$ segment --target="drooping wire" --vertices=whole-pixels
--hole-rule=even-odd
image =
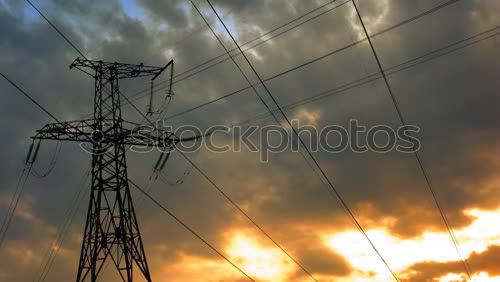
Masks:
[[[174,182],[170,182],[161,172],[158,172],[160,179],[162,182],[170,186],[175,186],[183,184],[189,175],[191,174],[193,167],[191,164],[187,164],[187,165],[182,175],[177,178]]]
[[[154,179],[155,181],[158,179],[163,183],[170,186],[175,186],[183,184],[189,175],[191,174],[193,167],[190,163],[187,163],[187,164],[182,174],[178,177],[176,181],[172,182],[167,179],[163,172],[168,160],[168,155],[169,157],[172,151],[171,151],[164,156],[166,157],[162,159],[162,158],[164,154],[160,155],[159,159],[158,159],[157,163],[153,169],[153,174],[152,172],[151,178],[154,174],[155,178]]]
[[[423,161],[418,150],[414,146],[414,154],[426,183],[428,189],[431,194],[435,204],[448,232],[452,242],[464,267],[470,281],[472,274],[470,267],[463,257],[459,243],[455,236],[453,228],[449,222],[449,221],[432,184],[431,183],[429,175],[423,163]],[[365,25],[355,0],[352,1],[355,11],[363,29],[380,72],[382,76],[393,104],[403,128],[407,129],[408,125],[397,100],[387,78],[387,76],[382,66],[380,59]]]
[[[44,178],[48,176],[53,170],[54,169],[61,151],[62,143],[61,141],[58,141],[55,148],[52,156],[45,172],[38,172],[34,166],[32,170],[32,175],[33,175],[38,178]]]
[[[306,151],[331,188],[333,191],[338,201],[359,230],[369,243],[378,256],[385,265],[392,275],[397,281],[400,281],[396,273],[392,269],[381,254],[358,221],[353,213],[343,198],[328,177],[323,169],[309,149],[285,113],[281,108],[279,104],[266,85],[246,55],[241,48],[212,4],[210,0],[206,0],[206,1],[233,42],[239,50],[245,60],[252,71],[258,79],[268,95],[279,110],[280,113],[284,118],[299,141],[302,146]]]

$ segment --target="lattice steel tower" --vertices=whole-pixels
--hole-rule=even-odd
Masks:
[[[90,144],[92,153],[91,192],[76,281],[97,281],[107,260],[111,260],[123,281],[132,281],[134,276],[134,264],[138,267],[144,280],[152,281],[132,200],[128,182],[126,156],[126,146],[153,146],[161,149],[165,152],[170,152],[180,140],[171,132],[152,127],[145,130],[140,125],[124,121],[122,117],[119,87],[119,80],[124,79],[151,76],[152,81],[169,66],[172,74],[173,60],[163,67],[156,67],[95,61],[78,58],[69,66],[81,70],[95,79],[94,107],[94,115],[92,119],[49,124],[38,130],[33,139],[64,140]]]

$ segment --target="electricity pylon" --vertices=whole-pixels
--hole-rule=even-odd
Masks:
[[[128,183],[126,156],[126,146],[154,147],[166,152],[173,150],[178,142],[192,140],[197,138],[178,139],[172,132],[152,127],[146,131],[139,125],[122,120],[119,80],[124,79],[151,76],[152,81],[160,75],[173,61],[163,67],[102,62],[77,58],[69,67],[78,69],[95,78],[94,112],[93,119],[47,124],[31,138],[38,140],[56,140],[73,141],[90,144],[92,156],[91,191],[76,281],[97,281],[107,260],[111,260],[122,280],[129,282],[133,280],[133,269],[135,264],[146,281],[152,281]]]

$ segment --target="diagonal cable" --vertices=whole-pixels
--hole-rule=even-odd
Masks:
[[[442,206],[433,186],[431,183],[429,175],[424,165],[418,150],[414,146],[414,154],[426,183],[428,189],[431,194],[433,199],[447,230],[461,261],[465,269],[467,275],[470,281],[472,273],[470,267],[464,259],[458,241],[455,236],[453,229]],[[404,117],[397,100],[387,78],[387,76],[383,68],[379,57],[372,42],[370,35],[369,35],[355,0],[352,0],[353,5],[366,37],[367,38],[372,52],[387,89],[399,119],[404,128],[407,129],[408,125]]]
[[[314,63],[318,62],[341,52],[347,50],[367,41],[367,38],[363,38],[358,40],[324,54],[293,67],[273,75],[264,79],[264,83],[278,78],[292,72],[296,71]],[[371,39],[377,37],[398,28],[413,22],[425,16],[429,15],[438,11],[461,0],[448,0],[448,1],[400,22],[399,23],[377,32],[371,35]],[[248,86],[241,89],[239,89],[214,99],[193,107],[174,114],[167,117],[166,120],[186,114],[193,111],[207,106],[225,99],[242,93],[252,87]],[[148,95],[141,95],[148,90],[141,90],[129,96],[130,100],[134,102],[147,96]],[[173,84],[178,83],[189,77],[184,77],[176,80],[177,74],[174,78]],[[154,91],[159,91],[163,89],[161,86]],[[242,49],[245,52],[249,49]],[[199,72],[192,74],[194,75],[198,74]],[[228,60],[229,58],[224,59]]]
[[[250,61],[239,45],[226,25],[210,1],[211,0],[205,0],[209,5],[216,16],[230,37],[233,42],[238,48],[243,57],[269,96],[294,133],[297,137],[299,141],[310,157],[327,182],[334,192],[337,199],[341,204],[343,208],[369,243],[395,279],[398,281],[400,280],[396,274],[388,264],[374,244],[358,221],[346,202],[340,194],[326,174],[325,172],[314,156],[308,148],[295,128],[285,113],[281,108],[279,104]]]
[[[204,243],[215,252],[218,254],[240,272],[246,276],[249,280],[254,281],[252,278],[232,262],[213,246],[204,239],[186,224],[163,206],[148,194],[144,195],[161,207],[161,208],[171,216],[180,224],[185,228],[195,235],[198,239]],[[47,114],[55,120],[59,122],[57,118],[49,112],[40,104],[26,92],[11,80],[7,78],[4,74],[0,73],[3,77],[25,96],[29,97],[31,101],[35,104]],[[129,179],[129,182],[143,193],[145,192],[136,183]]]
[[[129,179],[129,183],[138,190],[146,197],[150,200],[161,209],[170,216],[187,230],[191,233],[206,245],[240,272],[247,277],[250,281],[256,281],[253,279],[239,267],[230,260],[223,254],[219,251],[211,244],[199,235],[198,233],[188,226],[181,220],[165,207],[153,197],[150,195],[136,183]]]

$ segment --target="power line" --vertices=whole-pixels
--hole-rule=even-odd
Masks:
[[[477,44],[494,37],[500,35],[500,33],[495,33],[479,39],[476,38],[496,30],[500,27],[498,26],[468,37],[437,49],[431,51],[419,56],[385,69],[386,74],[388,77],[395,74],[409,69],[419,65],[442,57],[468,47],[472,45]],[[321,92],[300,100],[282,106],[283,109],[289,110],[318,100],[362,86],[382,78],[380,71],[371,74],[355,80]],[[247,120],[231,125],[234,126],[239,126],[248,124],[254,121],[259,121],[266,118],[269,114],[266,112],[257,115]],[[448,49],[471,40],[472,39],[476,39],[461,46],[439,53]],[[277,108],[272,110],[276,112]],[[438,55],[430,56],[438,53]]]
[[[255,221],[233,200],[224,192],[220,186],[215,183],[213,179],[212,179],[198,166],[183,152],[179,150],[179,153],[205,178],[218,192],[246,218],[263,234],[275,245],[289,258],[296,264],[309,276],[315,281],[317,280],[303,265],[294,258],[276,241]]]
[[[11,204],[9,207],[9,211],[4,221],[0,230],[0,248],[1,248],[5,239],[7,232],[9,228],[16,209],[23,192],[25,184],[31,172],[33,165],[32,163],[26,163],[22,173],[24,173],[26,169],[26,165],[28,165],[27,173],[24,177],[24,179],[22,174],[20,180],[17,185],[16,190],[11,200]],[[59,120],[29,94],[21,88],[9,78],[1,72],[0,73],[1,76],[22,94],[26,97],[46,114],[59,123]],[[11,205],[12,205],[12,210],[10,210]]]
[[[152,201],[156,205],[181,225],[187,230],[201,241],[221,257],[229,263],[241,273],[249,279],[249,280],[254,281],[250,276],[235,264],[232,261],[219,251],[211,244],[200,236],[198,233],[188,226],[181,220],[160,203],[156,199],[151,196],[144,190],[138,185],[130,179],[128,181],[138,190],[146,197]]]
[[[15,202],[21,186],[21,184],[26,174],[27,169],[26,171],[27,166],[28,165],[24,164],[22,169],[21,174],[16,183],[15,189],[11,199],[8,206],[7,213],[0,227],[0,237],[2,236],[4,228],[6,225],[8,221],[9,215],[15,204]]]
[[[259,39],[263,38],[268,35],[299,20],[320,10],[336,2],[338,0],[331,0],[299,16],[292,19],[285,23],[275,27],[268,31],[240,45],[244,46],[256,41]],[[349,2],[350,1],[346,1],[342,3],[326,10],[307,19],[299,24],[294,26],[290,29],[285,30],[288,31],[306,23],[323,15],[327,13],[340,7]],[[269,39],[277,37],[277,35],[274,35],[269,38],[262,41],[265,42]],[[229,51],[237,51],[239,48],[234,48]],[[226,54],[220,54],[217,58],[224,56]],[[283,32],[280,32],[279,35],[283,34]]]
[[[29,5],[38,12],[38,14],[44,18],[44,19],[67,43],[74,49],[83,57],[85,57],[85,55],[68,39],[52,22],[47,18],[45,16],[30,0],[26,0]]]
[[[0,75],[14,87],[22,94],[25,96],[38,107],[44,112],[56,121],[59,122],[59,120],[53,115],[49,112],[40,104],[30,95],[23,90],[16,84],[11,80],[4,74],[1,72],[0,71]]]
[[[255,94],[264,105],[271,113],[275,119],[278,124],[280,124],[280,123],[277,117],[273,114],[268,105],[261,96],[251,82],[248,77],[243,71],[239,65],[224,44],[217,34],[215,32],[199,9],[194,3],[192,0],[189,0],[189,1],[198,13],[212,33],[219,43],[223,48],[238,70],[242,75],[253,90]]]
[[[267,82],[290,73],[331,56],[356,46],[368,40],[364,38],[359,40],[358,40],[320,56],[310,60],[291,68],[275,74],[263,80]],[[372,35],[371,38],[374,38],[424,17],[459,1],[461,0],[450,0],[423,12],[412,17],[380,31]],[[214,99],[172,115],[164,120],[168,120],[185,114],[225,99],[232,96],[239,94],[252,87],[248,86],[237,90]],[[145,89],[130,96],[131,101],[136,101],[147,96],[145,95],[138,96],[146,91]],[[173,81],[173,84],[179,83],[186,78],[183,78]],[[161,91],[161,87],[156,90]],[[198,72],[192,75],[200,73]],[[253,85],[259,85],[257,83]]]
[[[25,169],[23,169],[23,173],[21,176],[20,180],[17,184],[16,190],[11,199],[11,203],[10,203],[8,212],[2,224],[0,231],[0,251],[2,247],[9,229],[13,218],[17,209],[19,202],[23,194],[25,185],[29,177],[32,168],[32,164],[25,164]]]
[[[47,250],[45,263],[42,261],[39,268],[41,270],[35,276],[33,281],[44,281],[50,272],[53,264],[62,246],[63,242],[76,214],[80,207],[80,199],[84,192],[85,191],[86,183],[90,175],[90,167],[84,174],[81,179],[79,187],[72,199],[68,204],[67,209],[65,213],[67,217],[61,224],[57,229],[56,236],[53,243]]]
[[[33,4],[30,0],[26,0],[29,5],[34,9],[35,9],[38,14],[59,34],[80,56],[86,59],[88,59],[78,47],[74,44],[73,45],[72,41],[59,29]],[[105,87],[102,89],[109,94],[109,90]],[[125,99],[129,99],[126,96],[121,93],[120,93]]]
[[[452,227],[448,220],[446,215],[442,207],[435,191],[431,184],[429,175],[423,164],[422,158],[417,150],[413,150],[416,152],[414,154],[426,183],[426,185],[431,193],[432,197],[444,223],[461,261],[470,280],[471,278],[471,272],[470,268],[463,258],[458,241],[456,238]],[[352,0],[353,5],[362,27],[366,37],[367,38],[372,52],[387,89],[401,123],[406,130],[408,125],[403,115],[398,102],[390,85],[385,72],[382,66],[381,62],[370,37],[358,8],[355,0]]]
[[[27,173],[23,180],[17,184],[16,191],[11,200],[12,208],[7,215],[2,225],[0,233],[0,248],[1,248],[5,239],[7,232],[9,228],[16,209],[23,192],[26,182],[33,167],[33,163],[27,163],[28,167]],[[46,114],[59,123],[59,120],[29,94],[21,88],[8,77],[4,73],[0,72],[1,76],[22,94],[26,97]],[[26,166],[23,170],[23,174],[26,170]],[[23,175],[19,180],[23,179]]]
[[[399,279],[396,274],[391,268],[380,253],[362,227],[347,204],[341,196],[331,181],[327,176],[325,172],[314,156],[310,151],[305,144],[297,131],[293,126],[293,125],[272,94],[246,55],[241,49],[237,42],[218,13],[215,9],[210,0],[206,0],[209,5],[216,16],[230,37],[233,42],[238,48],[245,60],[252,70],[255,75],[258,79],[273,102],[279,110],[281,114],[285,119],[292,130],[306,151],[330,186],[337,197],[337,199],[341,204],[344,209],[370,244],[371,246],[396,280],[399,281]]]

